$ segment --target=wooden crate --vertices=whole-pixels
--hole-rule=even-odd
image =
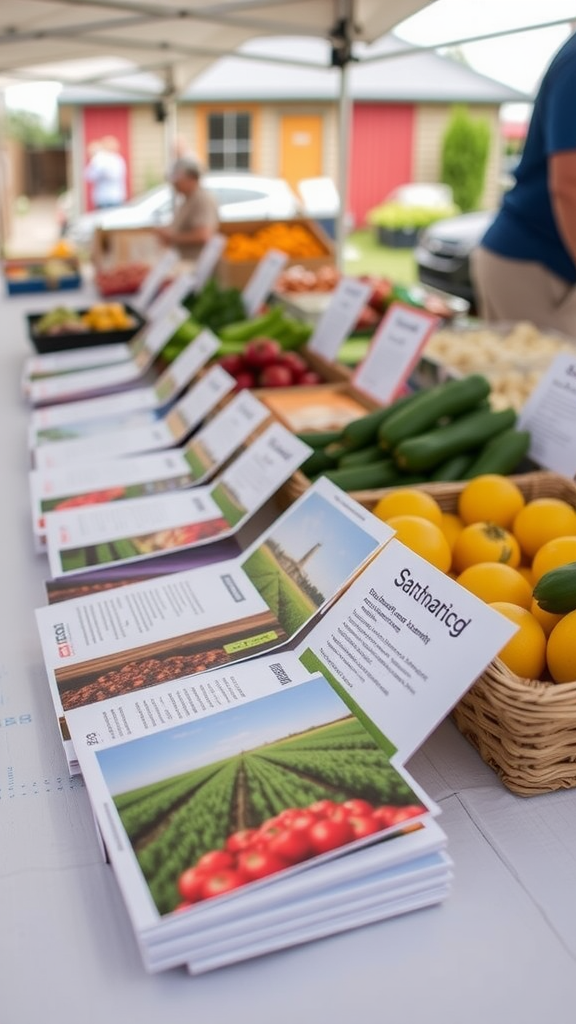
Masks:
[[[108,270],[119,265],[133,263],[140,263],[152,265],[157,261],[165,250],[151,229],[146,228],[116,229],[107,229],[99,228],[95,230],[92,249],[92,259],[96,272]]]
[[[335,253],[333,241],[315,221],[304,218],[296,218],[289,220],[274,221],[260,220],[229,222],[220,225],[219,232],[228,237],[237,233],[255,235],[258,230],[280,223],[288,228],[295,225],[300,225],[306,228],[320,245],[323,253],[316,257],[290,257],[286,266],[301,265],[311,270],[317,270],[324,266],[333,265],[335,261]],[[223,256],[218,263],[215,272],[215,278],[222,287],[235,287],[242,289],[250,279],[258,264],[259,260],[232,261]]]

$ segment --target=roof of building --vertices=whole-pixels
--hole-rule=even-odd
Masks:
[[[240,48],[240,54],[220,58],[194,79],[180,97],[182,101],[200,102],[239,101],[336,101],[341,92],[341,71],[330,65],[330,46],[325,40],[297,37],[254,40]],[[529,102],[533,97],[477,72],[454,58],[408,44],[389,33],[372,46],[358,46],[353,53],[359,58],[348,66],[348,93],[356,101],[443,103],[455,101],[478,104],[499,104],[511,102]],[[161,95],[161,87],[155,78],[141,74],[138,82],[142,89],[147,82],[152,96],[138,95],[122,86],[122,80],[117,80],[117,91],[108,83],[106,90],[93,86],[63,87],[58,103],[77,105],[148,102]]]

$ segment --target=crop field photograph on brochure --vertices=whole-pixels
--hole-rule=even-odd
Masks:
[[[372,736],[321,677],[180,726],[116,746],[97,754],[101,770],[158,911],[161,915],[263,878],[359,840],[368,841],[386,828],[423,813],[423,806],[400,774],[390,765],[386,738]]]
[[[229,522],[222,517],[202,521],[131,537],[120,537],[108,542],[65,549],[61,557],[63,573],[91,566],[99,566],[122,559],[161,552],[208,540],[229,529]]]
[[[146,496],[184,488],[190,485],[190,477],[186,475],[178,475],[174,477],[152,481],[104,488],[97,490],[83,493],[46,498],[41,498],[40,505],[42,513],[57,511],[120,500]]]

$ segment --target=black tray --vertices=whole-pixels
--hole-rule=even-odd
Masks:
[[[92,331],[55,335],[38,335],[35,331],[35,325],[45,313],[27,314],[28,334],[36,351],[42,354],[81,348],[126,342],[130,341],[146,321],[133,308],[126,304],[124,308],[134,321],[134,325],[130,328],[107,331]],[[88,309],[80,309],[73,312],[83,315]]]

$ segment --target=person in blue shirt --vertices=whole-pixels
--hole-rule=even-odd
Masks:
[[[516,171],[516,183],[505,195],[495,219],[472,254],[471,269],[479,314],[483,319],[494,322],[529,321],[544,330],[551,329],[576,337],[576,33],[564,43],[553,58],[541,82],[535,101],[522,157]]]

